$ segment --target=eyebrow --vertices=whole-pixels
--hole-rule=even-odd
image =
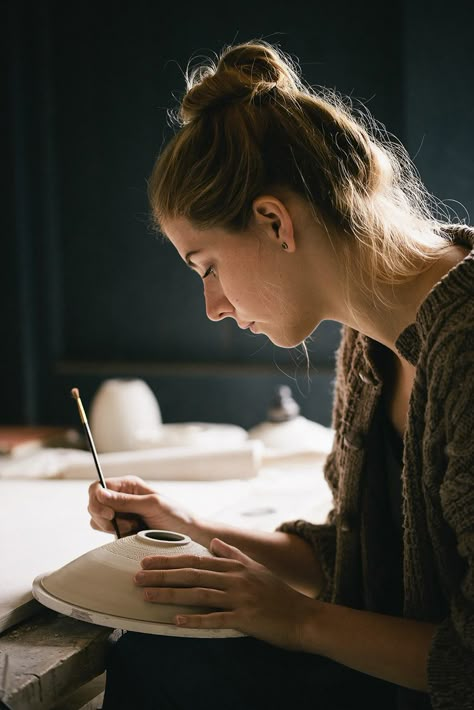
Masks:
[[[185,262],[192,268],[196,268],[196,264],[193,263],[191,259],[192,256],[200,252],[202,250],[195,250],[187,253],[185,257]]]

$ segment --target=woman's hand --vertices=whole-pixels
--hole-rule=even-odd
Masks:
[[[218,539],[211,541],[211,550],[216,557],[202,557],[186,555],[171,557],[157,555],[142,559],[142,569],[135,576],[135,583],[144,588],[144,598],[150,602],[170,604],[205,606],[218,610],[203,614],[179,615],[176,620],[177,625],[188,628],[233,628],[281,647],[293,650],[302,650],[306,621],[318,611],[318,602],[294,590],[273,574],[265,567],[248,557],[238,549]]]
[[[111,520],[115,517],[121,536],[127,536],[143,529],[163,529],[189,533],[195,521],[189,513],[163,498],[153,489],[144,483],[139,477],[133,476],[106,479],[107,489],[103,488],[98,481],[89,486],[89,501],[88,510],[91,516],[91,526],[97,530],[113,533],[114,529]]]

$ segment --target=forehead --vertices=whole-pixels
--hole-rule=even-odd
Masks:
[[[212,243],[222,235],[222,230],[214,228],[208,229],[198,229],[188,220],[182,217],[178,217],[168,220],[162,224],[162,230],[171,243],[181,252],[193,248],[202,248]]]
[[[180,257],[190,265],[194,267],[193,260],[194,254],[201,253],[201,255],[218,259],[230,256],[234,257],[249,248],[250,244],[253,240],[246,239],[246,232],[233,233],[219,227],[199,229],[183,217],[168,220],[162,224],[162,230],[179,253]]]

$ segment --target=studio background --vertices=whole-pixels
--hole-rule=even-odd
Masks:
[[[240,331],[230,319],[215,324],[206,320],[200,279],[188,271],[172,248],[151,231],[145,183],[164,140],[171,135],[166,115],[184,89],[183,71],[190,57],[208,56],[228,44],[260,37],[276,43],[299,60],[306,79],[366,102],[374,116],[405,144],[428,188],[468,223],[473,204],[474,93],[472,83],[472,24],[468,2],[356,2],[239,2],[233,11],[227,3],[97,2],[72,3],[47,0],[37,3],[13,0],[2,7],[5,27],[0,60],[3,71],[0,143],[2,152],[0,228],[2,237],[1,281],[1,423],[78,423],[68,391],[78,385],[86,406],[102,380],[109,377],[140,377],[148,382],[158,397],[164,421],[225,421],[249,427],[264,419],[275,385],[290,384],[304,415],[329,426],[334,376],[334,354],[339,341],[339,325],[323,322],[308,345],[311,363],[309,374],[301,352],[279,350],[263,337]]]

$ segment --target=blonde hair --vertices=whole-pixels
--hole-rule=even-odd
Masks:
[[[155,223],[159,230],[166,219],[185,217],[197,228],[221,227],[231,231],[243,230],[249,225],[254,199],[277,188],[288,189],[307,199],[317,220],[323,224],[344,264],[348,284],[355,279],[376,302],[387,304],[381,293],[381,285],[399,283],[417,274],[449,247],[450,242],[442,232],[443,224],[434,215],[434,201],[422,184],[406,152],[399,143],[391,142],[381,126],[365,111],[354,111],[348,101],[327,90],[317,90],[304,84],[296,65],[277,48],[263,41],[254,41],[225,48],[216,63],[210,61],[186,71],[187,89],[176,116],[179,128],[156,161],[149,183],[149,198]]]

